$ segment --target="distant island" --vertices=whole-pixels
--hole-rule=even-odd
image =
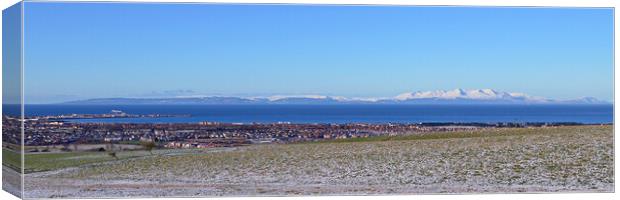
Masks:
[[[233,104],[237,105],[242,104],[252,105],[259,104],[315,104],[319,105],[340,104],[515,104],[519,105],[524,104],[612,104],[609,102],[590,97],[568,100],[558,100],[532,96],[522,93],[497,91],[492,89],[477,89],[471,90],[455,89],[453,90],[420,91],[403,93],[394,97],[386,98],[354,98],[334,96],[312,95],[280,95],[265,97],[243,97],[221,96],[179,97],[139,98],[99,98],[64,102],[61,104],[104,105],[108,104],[123,105],[215,105]]]

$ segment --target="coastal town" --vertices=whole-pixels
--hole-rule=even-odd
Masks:
[[[127,114],[121,111],[114,110],[109,114],[92,115],[80,114],[75,114],[59,116],[45,116],[29,117],[24,120],[24,145],[30,146],[68,145],[89,144],[138,144],[145,141],[156,143],[158,148],[202,148],[236,146],[253,144],[302,142],[351,138],[362,138],[378,136],[389,136],[415,134],[422,134],[427,132],[448,131],[469,131],[483,129],[510,127],[530,127],[572,125],[578,125],[574,123],[383,123],[379,124],[367,123],[323,124],[294,124],[286,122],[270,123],[231,123],[211,122],[189,123],[81,123],[68,121],[65,119],[84,118],[171,117],[164,115],[135,115]],[[3,115],[3,143],[20,144],[21,128],[19,119]],[[70,151],[69,147],[64,150]]]

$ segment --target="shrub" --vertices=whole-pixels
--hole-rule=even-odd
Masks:
[[[156,143],[153,141],[141,141],[140,143],[144,148],[145,150],[149,151],[150,154],[152,154],[152,150],[156,147]]]

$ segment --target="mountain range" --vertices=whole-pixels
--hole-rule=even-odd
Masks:
[[[586,97],[578,99],[566,100],[557,100],[532,96],[522,93],[497,91],[492,89],[475,89],[471,90],[456,89],[452,90],[421,91],[403,93],[394,97],[384,98],[353,98],[333,96],[313,95],[296,95],[286,96],[282,95],[263,97],[239,97],[217,96],[185,97],[141,98],[100,98],[65,102],[62,104],[70,104],[103,105],[108,104],[122,105],[153,104],[160,105],[185,104],[196,105],[253,104],[611,104],[608,102],[599,100],[592,97]]]

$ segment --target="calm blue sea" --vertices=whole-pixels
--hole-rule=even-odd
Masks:
[[[208,121],[249,123],[253,122],[264,123],[282,122],[301,123],[349,123],[353,122],[372,123],[396,122],[403,123],[432,122],[568,122],[591,123],[609,123],[613,121],[613,105],[608,105],[25,105],[25,112],[27,116],[42,115],[79,114],[97,114],[108,113],[112,110],[121,110],[129,114],[154,114],[191,115],[187,117],[149,118],[82,119],[76,121],[81,122],[164,123],[195,122]],[[19,107],[4,105],[4,113],[18,113]]]

